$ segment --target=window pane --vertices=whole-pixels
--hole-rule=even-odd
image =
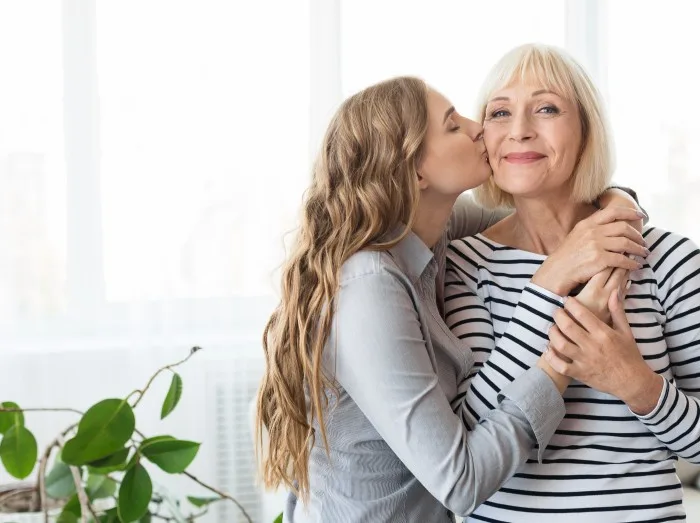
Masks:
[[[309,175],[308,117],[309,99],[308,2],[234,2],[227,1],[185,2],[131,0],[97,3],[98,72],[101,103],[101,161],[106,291],[108,300],[123,300],[270,294],[272,287],[271,273],[282,261],[282,234],[293,227],[301,195]]]
[[[653,223],[700,240],[696,201],[700,190],[700,165],[694,161],[691,153],[700,149],[700,106],[693,100],[697,76],[693,49],[700,49],[700,34],[695,26],[696,18],[690,15],[687,2],[670,0],[663,3],[660,10],[658,2],[635,2],[632,9],[627,3],[608,2],[608,90],[612,123],[617,147],[617,181],[628,184],[637,190],[645,207],[651,214]],[[648,28],[654,28],[651,36]]]
[[[0,2],[0,69],[4,77],[0,85],[0,246],[0,333],[21,324],[33,324],[63,311],[65,307],[66,253],[66,190],[63,145],[63,114],[62,95],[63,87],[61,41],[61,2],[44,1]]]
[[[559,0],[466,2],[462,0],[410,1],[389,0],[381,2],[369,0],[348,0],[342,2],[342,73],[344,96],[348,95],[370,84],[393,76],[406,74],[417,75],[445,94],[464,115],[472,115],[478,91],[490,67],[509,49],[527,42],[539,42],[564,46],[566,28],[565,3]]]

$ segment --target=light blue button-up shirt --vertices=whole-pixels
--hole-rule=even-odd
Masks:
[[[310,498],[306,507],[290,494],[284,521],[290,523],[392,522],[437,523],[454,521],[451,512],[464,516],[489,497],[525,462],[536,443],[544,449],[564,415],[564,401],[549,377],[536,367],[526,372],[502,392],[500,404],[469,431],[449,404],[457,395],[457,387],[474,363],[468,343],[455,337],[442,319],[445,248],[450,237],[471,235],[484,229],[503,215],[477,208],[469,198],[459,201],[450,229],[432,251],[413,232],[388,252],[361,251],[349,259],[342,268],[333,327],[324,355],[324,371],[337,382],[338,394],[332,394],[325,420],[331,456],[326,453],[316,425],[317,438],[310,459]]]

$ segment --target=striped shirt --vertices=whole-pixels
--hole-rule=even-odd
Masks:
[[[633,414],[622,401],[574,381],[564,395],[567,414],[538,461],[536,452],[501,489],[474,512],[468,521],[503,522],[652,522],[685,521],[681,486],[675,472],[676,455],[698,464],[700,458],[700,252],[692,240],[648,226],[643,232],[651,252],[641,269],[631,274],[631,285],[625,301],[625,309],[639,349],[650,367],[665,378],[662,394],[654,411],[644,417]],[[546,346],[553,313],[561,304],[561,298],[528,282],[546,257],[500,245],[479,234],[452,242],[448,253],[448,272],[446,282],[446,321],[458,338],[469,341],[476,363],[468,378],[460,386],[453,404],[469,427],[493,408],[499,391],[535,363]]]

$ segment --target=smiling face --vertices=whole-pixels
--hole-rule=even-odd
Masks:
[[[514,196],[532,197],[564,189],[570,190],[570,183],[580,155],[582,146],[582,126],[578,108],[575,103],[552,91],[541,86],[522,83],[515,83],[493,93],[486,107],[484,125],[484,140],[487,147],[496,185],[502,190]]]
[[[476,187],[489,178],[491,171],[486,154],[486,149],[482,139],[483,129],[481,125],[460,115],[446,98],[431,88],[428,92],[428,127],[418,167],[418,171],[420,175],[419,186],[422,192],[440,196],[454,197],[469,189]]]

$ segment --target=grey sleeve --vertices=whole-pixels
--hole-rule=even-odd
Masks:
[[[458,198],[453,208],[448,229],[448,240],[456,239],[474,235],[485,230],[489,227],[512,213],[512,210],[506,209],[487,209],[477,204],[469,193],[462,193]]]
[[[506,398],[470,432],[452,410],[441,387],[422,332],[419,314],[404,284],[388,272],[361,276],[344,285],[338,296],[334,328],[328,349],[333,356],[330,368],[339,385],[346,391],[401,461],[432,495],[450,510],[460,515],[467,515],[500,488],[527,458],[536,443],[535,433],[542,429],[532,427],[518,402]],[[558,410],[547,408],[547,402],[563,401],[550,380],[533,374],[531,383],[522,382],[519,389],[504,392],[507,397],[523,398],[537,390],[539,417],[534,423],[560,423]]]

